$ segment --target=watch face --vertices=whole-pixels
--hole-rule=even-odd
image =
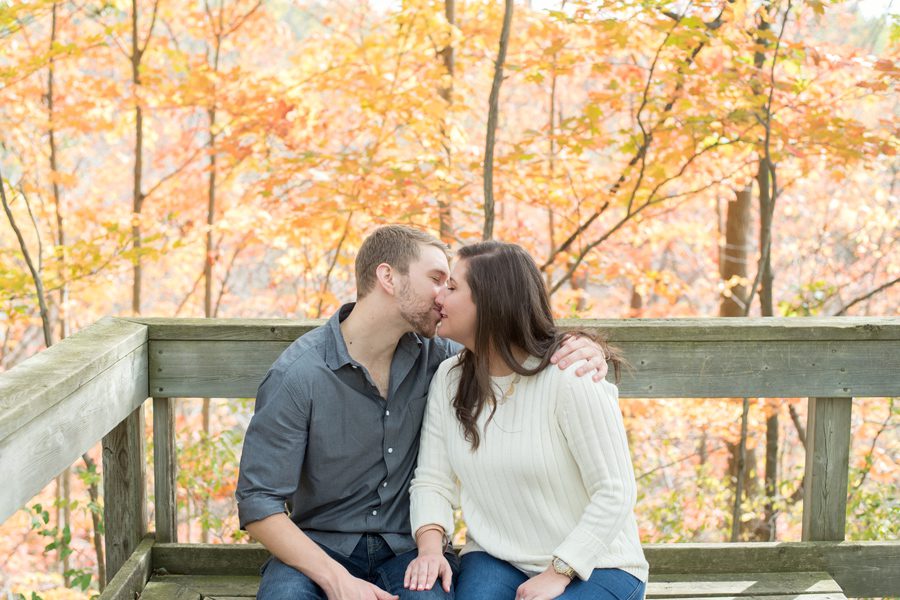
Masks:
[[[556,556],[552,562],[552,566],[555,572],[559,574],[564,575],[571,578],[574,573],[574,569],[564,561]]]

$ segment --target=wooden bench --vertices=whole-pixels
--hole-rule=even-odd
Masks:
[[[269,366],[294,339],[322,323],[282,320],[128,319],[107,318],[0,375],[0,480],[15,482],[0,495],[0,523],[15,512],[59,473],[102,438],[105,536],[108,583],[100,600],[233,598],[254,597],[258,584],[258,567],[266,558],[265,549],[251,545],[177,544],[174,412],[176,398],[252,397]],[[648,598],[831,598],[900,596],[900,541],[844,542],[853,398],[900,396],[900,318],[765,319],[577,320],[559,322],[562,327],[601,328],[634,365],[619,386],[620,398],[808,397],[802,542],[738,544],[645,544],[651,571]],[[144,406],[151,397],[153,408],[155,534],[148,536]]]
[[[900,565],[900,545],[890,542],[777,542],[769,543],[673,544],[646,544],[644,548],[652,569],[646,595],[648,599],[702,598],[712,600],[736,599],[797,600],[843,600],[847,596],[885,595],[900,584],[900,569],[892,569],[892,565]],[[141,600],[156,600],[167,598],[182,600],[255,598],[259,582],[258,569],[269,555],[260,545],[156,544],[149,537],[141,546],[149,579],[141,595]]]
[[[845,600],[846,597],[837,582],[826,572],[797,572],[775,573],[699,574],[677,574],[651,575],[646,594],[647,599],[678,599],[685,598],[761,600],[778,600],[790,598],[796,600]],[[141,600],[227,600],[241,598],[255,598],[259,583],[259,577],[250,575],[174,575],[159,574],[152,576],[141,595]]]

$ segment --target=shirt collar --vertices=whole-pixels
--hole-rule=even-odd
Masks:
[[[328,321],[326,326],[331,334],[328,339],[326,363],[332,370],[336,370],[348,364],[355,364],[349,353],[340,328],[340,323],[350,314],[356,304],[352,302],[342,305],[340,308]]]

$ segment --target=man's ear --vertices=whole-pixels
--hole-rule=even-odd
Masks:
[[[394,295],[395,288],[395,284],[393,268],[388,263],[381,263],[376,268],[376,276],[378,283],[387,294]]]

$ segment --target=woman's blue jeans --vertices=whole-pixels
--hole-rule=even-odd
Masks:
[[[404,600],[454,600],[454,590],[452,586],[449,594],[443,590],[439,579],[430,591],[413,591],[402,588],[407,565],[417,556],[417,549],[396,556],[383,538],[376,534],[364,534],[348,558],[321,546],[326,553],[346,568],[354,576],[374,584]],[[262,578],[257,596],[258,600],[327,600],[324,590],[303,574],[272,556],[261,568]],[[459,560],[454,553],[448,553],[447,558],[456,573]]]
[[[519,586],[529,577],[507,562],[495,558],[484,552],[471,552],[462,556],[456,594],[457,600],[514,600]],[[566,588],[558,600],[642,600],[646,584],[627,572],[617,569],[595,569],[589,579],[585,581],[576,578]]]

